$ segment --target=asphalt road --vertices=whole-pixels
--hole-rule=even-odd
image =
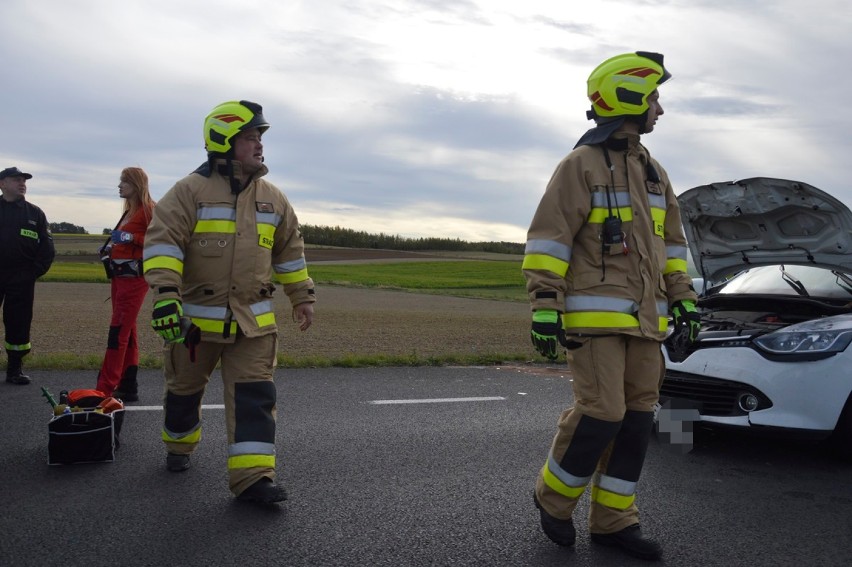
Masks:
[[[492,368],[389,368],[280,371],[277,378],[279,393],[279,476],[291,498],[274,509],[234,501],[226,487],[224,415],[216,406],[204,410],[204,437],[189,472],[167,473],[160,432],[160,372],[143,372],[141,401],[129,406],[115,463],[47,466],[47,423],[51,414],[39,390],[43,385],[56,394],[63,388],[90,387],[95,381],[91,372],[32,372],[36,382],[24,388],[0,383],[3,431],[0,437],[0,566],[152,565],[476,566],[646,565],[590,543],[584,521],[587,499],[578,507],[578,542],[573,549],[559,548],[541,534],[531,496],[534,479],[547,453],[559,412],[571,402],[568,376]],[[638,494],[644,532],[658,538],[665,548],[664,565],[705,566],[851,565],[852,560],[852,464],[838,462],[814,445],[706,434],[686,456],[657,441],[652,441]],[[221,404],[221,380],[213,377],[204,404]],[[374,403],[417,399],[421,403]]]

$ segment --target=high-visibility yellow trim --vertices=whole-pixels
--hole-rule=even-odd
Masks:
[[[238,469],[258,467],[273,468],[275,467],[275,455],[263,455],[253,454],[251,455],[244,455],[230,456],[228,459],[228,469]]]
[[[580,497],[586,489],[586,485],[579,487],[571,487],[565,484],[549,470],[547,462],[546,461],[543,470],[543,479],[546,485],[553,490],[558,493],[569,498],[576,499]]]
[[[666,212],[664,209],[660,209],[652,207],[651,210],[651,214],[653,225],[654,231],[657,236],[664,238],[665,228],[665,224]]]
[[[6,342],[5,347],[7,351],[26,351],[31,350],[31,344],[30,342],[23,344],[13,344]]]
[[[201,435],[201,429],[200,427],[188,435],[184,437],[178,438],[171,437],[167,431],[163,430],[162,433],[162,440],[167,442],[178,443],[183,443],[190,444],[199,442]]]
[[[602,505],[620,510],[625,510],[631,506],[635,500],[635,495],[626,496],[614,493],[593,485],[591,492],[591,499],[592,501]]]
[[[562,315],[563,325],[564,329],[575,328],[634,328],[639,327],[639,322],[637,318],[632,315],[622,313],[608,312],[591,312],[578,312],[566,313]],[[666,331],[668,327],[668,319],[665,317],[658,317],[658,330],[662,332]]]
[[[563,314],[563,326],[566,328],[576,327],[597,328],[622,328],[639,327],[639,322],[637,318],[632,315],[623,313],[591,311],[589,312],[581,312],[567,313]]]
[[[194,229],[194,233],[219,233],[236,234],[236,221],[220,220],[198,220]]]
[[[664,270],[664,275],[675,272],[687,272],[688,268],[687,261],[682,259],[675,258],[671,258],[667,260]]]
[[[256,321],[259,327],[262,327],[270,325],[274,325],[276,322],[274,313],[266,313],[256,317]]]
[[[309,279],[307,268],[293,272],[285,273],[274,273],[273,280],[277,283],[286,284],[295,283]]]
[[[564,277],[569,267],[569,263],[549,255],[537,254],[529,254],[524,257],[522,266],[522,270],[545,270],[553,273],[560,277]]]
[[[618,207],[617,209],[613,209],[611,214],[609,208],[596,208],[591,209],[587,222],[600,224],[604,222],[605,219],[611,216],[617,216],[624,222],[628,222],[633,220],[633,213],[631,207]]]
[[[192,321],[202,332],[217,333],[223,333],[225,326],[224,322],[220,320],[200,318],[198,317],[192,317]],[[229,334],[234,335],[237,331],[237,323],[234,321],[229,324]]]
[[[271,249],[274,243],[274,238],[275,226],[268,224],[257,224],[258,238],[258,244],[262,247],[269,249]]]
[[[151,270],[156,269],[168,269],[174,271],[179,274],[182,275],[184,263],[183,262],[175,258],[164,256],[157,256],[143,261],[143,273],[146,273]]]

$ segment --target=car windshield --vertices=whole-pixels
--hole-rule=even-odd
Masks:
[[[809,266],[784,265],[786,266],[765,266],[753,268],[740,273],[716,289],[714,293],[729,294],[792,295],[847,300],[852,299],[852,287],[848,284],[849,275],[837,273],[829,269]]]

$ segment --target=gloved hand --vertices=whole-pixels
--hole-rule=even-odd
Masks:
[[[675,328],[675,333],[683,329],[691,344],[697,339],[701,326],[700,316],[696,309],[695,302],[688,300],[679,300],[672,304],[673,323]]]
[[[155,303],[152,315],[152,327],[166,342],[183,342],[180,325],[180,319],[183,313],[181,302],[174,299],[160,300]]]
[[[557,343],[565,343],[565,335],[561,325],[560,312],[551,309],[535,310],[532,317],[531,338],[533,344],[538,352],[550,360],[554,360],[558,357]]]
[[[132,242],[133,238],[133,234],[132,233],[119,230],[113,230],[111,233],[111,238],[112,242],[116,244],[123,243],[128,243]]]

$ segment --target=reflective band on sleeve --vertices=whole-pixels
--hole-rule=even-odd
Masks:
[[[576,499],[582,495],[591,477],[577,477],[566,472],[558,464],[550,454],[543,468],[543,479],[546,485],[553,490],[558,493],[569,498]]]
[[[558,259],[548,255],[536,254],[529,254],[525,256],[522,266],[522,270],[546,270],[560,277],[564,277],[569,267],[569,263]]]
[[[565,262],[570,262],[572,251],[571,247],[559,242],[551,240],[535,239],[531,239],[526,242],[524,254],[531,255],[541,254],[551,256]]]
[[[158,244],[156,245],[146,246],[143,252],[143,260],[149,260],[161,256],[172,257],[182,262],[184,259],[184,254],[182,249],[177,246],[165,244]]]
[[[688,270],[688,265],[686,260],[676,259],[669,258],[666,263],[663,274],[666,275],[675,272],[682,272],[686,273]]]
[[[228,469],[239,469],[259,467],[266,468],[275,468],[275,455],[268,455],[248,454],[244,455],[232,456],[228,458]]]
[[[143,273],[146,273],[154,269],[168,269],[182,275],[184,263],[183,262],[174,258],[163,256],[159,256],[143,261]]]
[[[308,279],[308,273],[304,257],[298,259],[273,265],[273,269],[275,273],[273,279],[276,283],[286,284],[299,282]]]
[[[30,342],[23,344],[12,344],[8,342],[5,342],[5,347],[7,351],[27,351],[31,350],[31,344]]]

